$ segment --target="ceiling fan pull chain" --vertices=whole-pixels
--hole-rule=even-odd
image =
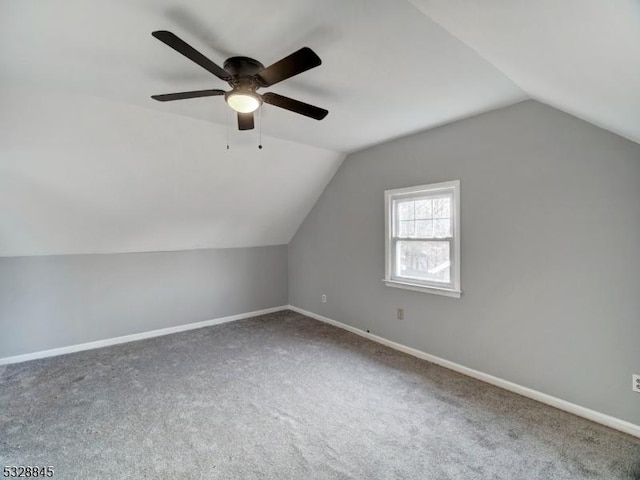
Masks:
[[[259,143],[258,148],[261,149],[263,148],[262,143],[261,135],[262,119],[262,107],[260,107],[258,111],[259,133]]]
[[[227,108],[225,113],[226,119],[225,125],[226,133],[226,149],[228,150],[230,149],[229,142],[229,111]]]

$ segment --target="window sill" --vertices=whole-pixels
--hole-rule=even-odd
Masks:
[[[462,293],[461,291],[434,287],[393,280],[388,280],[383,280],[386,286],[390,287],[403,289],[421,292],[446,296],[454,298],[460,298]]]

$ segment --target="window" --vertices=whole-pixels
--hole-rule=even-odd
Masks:
[[[385,191],[386,225],[386,263],[385,282],[388,286],[439,294],[460,298],[460,248],[459,195],[460,182],[454,181]]]

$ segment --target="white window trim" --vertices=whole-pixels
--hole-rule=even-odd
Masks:
[[[383,281],[386,286],[427,293],[442,295],[459,299],[462,293],[460,283],[460,180],[446,182],[389,190],[385,190],[385,277]],[[432,193],[438,190],[449,190],[453,188],[453,236],[450,240],[453,245],[451,250],[453,266],[452,271],[452,281],[450,286],[444,286],[428,285],[401,280],[393,277],[392,246],[393,242],[392,238],[391,223],[393,216],[393,204],[392,199],[404,195],[411,196],[425,192]]]

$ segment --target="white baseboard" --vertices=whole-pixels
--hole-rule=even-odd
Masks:
[[[298,313],[343,329],[394,349],[468,376],[529,398],[592,421],[634,436],[640,438],[640,426],[615,417],[610,416],[552,396],[511,382],[461,365],[421,351],[389,340],[337,321],[294,306],[288,305],[289,309]]]
[[[0,358],[0,365],[5,365],[71,353],[98,348],[145,339],[216,325],[252,317],[289,309],[288,305],[271,308],[240,314],[209,320],[133,334],[107,339],[36,352],[3,358]]]

